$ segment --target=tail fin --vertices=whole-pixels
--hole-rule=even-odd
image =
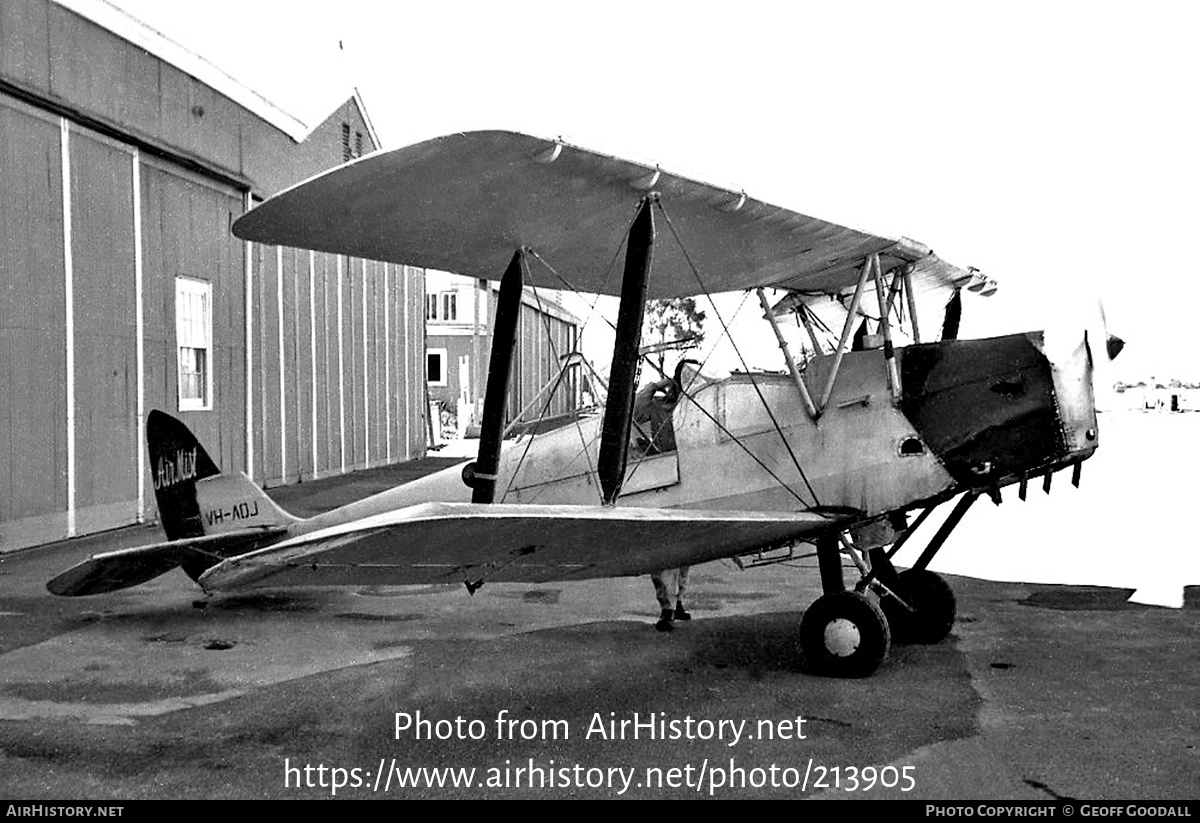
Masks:
[[[219,469],[189,429],[180,421],[161,411],[151,410],[147,418],[146,433],[154,490],[161,521],[168,540],[174,540],[202,536],[205,532],[196,493],[196,481],[221,474]]]
[[[243,531],[248,528],[270,528],[290,525],[298,520],[281,509],[243,473],[222,474],[194,436],[182,422],[156,409],[150,412],[147,421],[147,439],[160,518],[169,541]]]

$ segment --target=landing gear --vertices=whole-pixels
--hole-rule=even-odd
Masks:
[[[859,592],[873,586],[880,591],[881,607],[889,623],[895,643],[930,644],[938,643],[950,634],[956,618],[956,601],[950,586],[937,574],[926,568],[981,492],[972,490],[964,494],[911,568],[898,574],[892,563],[892,558],[932,511],[933,506],[924,510],[913,525],[906,527],[890,550],[870,548],[870,569],[856,587]]]
[[[954,595],[949,585],[936,573],[923,569],[914,568],[899,573],[891,588],[904,604],[890,596],[882,598],[881,607],[891,629],[893,640],[898,643],[935,644],[948,636],[954,624],[956,616],[956,604]]]
[[[864,677],[873,673],[887,655],[890,644],[890,634],[887,620],[878,605],[866,595],[848,591],[827,593],[813,603],[804,614],[800,629],[800,644],[807,664],[814,673],[835,677]]]
[[[800,644],[808,668],[815,674],[836,677],[865,677],[875,671],[886,656],[890,646],[890,633],[887,620],[876,601],[866,594],[845,590],[839,539],[836,535],[825,535],[815,541],[824,594],[813,603],[804,614],[800,629]]]
[[[824,534],[815,541],[823,594],[805,613],[801,626],[801,648],[810,669],[816,674],[844,677],[861,677],[871,674],[887,655],[891,643],[936,644],[948,636],[954,625],[957,611],[954,594],[944,578],[926,568],[980,492],[966,492],[911,569],[898,573],[891,560],[934,508],[929,506],[910,526],[903,515],[895,512],[889,519],[899,536],[886,550],[886,542],[859,529],[853,542],[847,534]],[[842,565],[843,550],[862,576],[852,592],[846,589]]]

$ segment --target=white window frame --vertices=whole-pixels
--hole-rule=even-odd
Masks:
[[[426,378],[429,386],[438,387],[444,387],[448,386],[448,350],[444,348],[431,348],[426,350]],[[434,356],[440,358],[441,364],[441,379],[438,381],[429,380],[429,357]]]
[[[444,321],[453,322],[457,321],[457,291],[441,292],[440,298],[441,302],[441,319]]]
[[[434,321],[438,320],[438,295],[434,294],[426,294],[426,321]]]
[[[175,277],[175,288],[177,395],[179,411],[207,411],[213,409],[213,386],[214,358],[212,329],[213,307],[213,291],[211,282],[187,277]],[[196,349],[204,352],[202,397],[184,397],[185,380],[183,356],[183,348]],[[200,317],[191,316],[188,311],[199,306]]]

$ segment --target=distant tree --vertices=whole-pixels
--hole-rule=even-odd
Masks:
[[[695,297],[650,300],[646,305],[642,338],[642,346],[662,346],[654,355],[660,370],[665,370],[665,352],[671,348],[685,349],[697,346],[703,339],[703,326],[706,316],[704,311],[698,308]],[[678,343],[677,347],[669,346],[673,343]]]

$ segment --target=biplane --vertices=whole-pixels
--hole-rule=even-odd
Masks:
[[[535,582],[633,575],[724,558],[750,564],[789,558],[800,544],[814,545],[823,593],[807,610],[798,629],[801,651],[812,672],[863,677],[881,665],[892,642],[935,643],[949,635],[957,613],[953,592],[928,565],[975,500],[1017,483],[1023,499],[1029,482],[1070,468],[1077,485],[1081,465],[1098,447],[1090,346],[1085,334],[1061,355],[1049,356],[1040,331],[978,340],[956,339],[962,295],[991,294],[997,284],[978,271],[949,264],[918,242],[874,235],[786,210],[735,192],[553,140],[506,132],[460,133],[358,159],[273,196],[235,221],[233,233],[244,240],[440,269],[499,282],[477,459],[312,518],[300,520],[279,509],[245,474],[223,474],[183,424],[161,411],[148,415],[147,436],[158,506],[167,542],[94,556],[50,581],[48,589],[63,596],[101,593],[137,584],[180,566],[209,593],[258,587],[463,582],[472,592],[485,582]],[[526,287],[620,298],[604,410],[505,442],[506,400],[521,293]],[[754,295],[780,346],[786,370],[770,374],[746,368],[718,379],[692,364],[663,376],[656,415],[634,410],[644,363],[640,337],[647,300],[738,291]],[[953,509],[910,569],[897,570],[892,558],[935,508],[958,497]],[[917,306],[948,300],[939,340],[923,340]],[[780,327],[793,320],[809,339],[798,357]]]

